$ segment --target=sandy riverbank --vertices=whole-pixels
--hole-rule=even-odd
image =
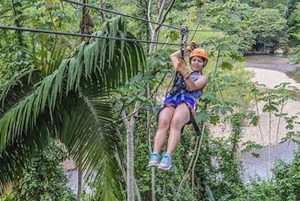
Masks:
[[[243,128],[243,132],[242,143],[249,141],[254,141],[264,146],[273,145],[277,144],[282,138],[286,137],[287,129],[285,128],[286,122],[281,118],[277,117],[273,115],[270,117],[268,113],[263,113],[262,108],[264,104],[263,102],[258,102],[258,111],[260,111],[260,122],[258,126],[245,125]],[[272,70],[255,68],[245,68],[250,71],[253,71],[255,75],[252,79],[253,82],[257,82],[258,84],[262,84],[269,88],[273,88],[281,83],[286,82],[290,83],[290,86],[294,86],[300,89],[300,83],[298,83],[294,80],[290,78],[284,73]],[[300,122],[299,116],[300,110],[300,102],[298,101],[289,100],[284,106],[283,113],[286,113],[290,116],[298,116],[298,122]],[[229,124],[222,124],[217,126],[211,127],[211,131],[214,137],[229,137],[231,130]],[[295,131],[300,130],[300,124],[295,124]],[[252,110],[256,111],[256,106],[253,104]]]

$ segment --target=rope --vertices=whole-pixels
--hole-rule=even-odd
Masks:
[[[196,32],[195,30],[194,33],[191,39],[191,41],[193,41],[193,37],[194,38],[197,31],[200,25],[200,20],[199,20],[196,28]]]
[[[164,25],[166,24],[159,23],[145,19],[139,17],[133,16],[116,11],[108,9],[103,8],[96,6],[88,4],[80,3],[81,2],[76,2],[69,0],[60,0],[66,2],[67,2],[71,4],[79,5],[85,7],[93,8],[94,9],[103,11],[111,13],[122,16],[130,18],[137,20],[143,21],[145,22],[154,24],[178,30],[181,30],[181,28],[169,25]],[[220,32],[222,31],[214,30],[199,30],[195,29],[197,30],[191,30],[189,31],[200,32]]]
[[[176,43],[158,42],[154,42],[145,40],[135,39],[123,38],[115,37],[103,36],[95,35],[83,34],[68,32],[56,31],[39,29],[29,28],[24,27],[20,27],[8,26],[0,25],[0,29],[11,30],[15,30],[29,32],[40,33],[44,33],[58,35],[63,35],[81,37],[86,37],[97,38],[106,39],[119,40],[135,42],[146,43],[151,43],[158,44],[167,45],[174,46],[172,45],[178,46],[180,45]]]

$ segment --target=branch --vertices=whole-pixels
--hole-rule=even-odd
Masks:
[[[124,121],[125,124],[129,122],[128,121],[127,119],[130,117],[134,116],[141,108],[143,104],[142,105],[141,104],[139,108],[135,109],[134,110],[131,114],[127,115],[126,114],[124,110],[124,108],[133,102],[133,101],[131,102],[125,106],[125,104],[120,103],[120,107],[121,113],[120,112],[122,119],[116,121],[113,123],[118,123],[120,121]],[[161,85],[165,78],[167,74],[165,74],[158,85],[154,91],[149,97],[148,99],[151,99],[154,95],[155,94],[157,93],[158,89]],[[136,117],[138,116],[137,114]],[[126,120],[127,122],[125,122]]]
[[[175,2],[175,0],[171,0],[171,2],[167,9],[166,10],[166,11],[163,15],[163,11],[164,10],[160,10],[158,19],[160,19],[162,20],[158,20],[159,25],[156,26],[156,30],[158,30],[162,25],[165,21],[166,19],[167,14],[169,13],[171,9]],[[164,6],[162,6],[161,9],[163,9]],[[164,2],[166,1],[162,2],[165,4]]]
[[[153,1],[149,0],[148,7],[148,15],[147,13],[148,17],[148,24],[150,28],[151,32],[151,33],[155,31],[154,30],[150,21],[151,21],[151,6],[152,2]]]

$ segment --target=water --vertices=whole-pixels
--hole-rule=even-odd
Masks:
[[[266,69],[273,70],[281,72],[286,73],[292,72],[296,70],[296,68],[294,65],[290,64],[288,60],[286,55],[274,54],[269,54],[267,55],[257,55],[245,56],[245,67],[248,67]]]
[[[299,145],[291,141],[287,141],[274,146],[269,146],[253,151],[250,153],[243,153],[241,159],[244,170],[243,168],[242,179],[247,183],[254,179],[255,180],[259,179],[262,180],[267,180],[272,178],[272,169],[277,161],[280,160],[287,162],[291,162],[294,157],[294,153],[299,150]],[[259,154],[260,158],[255,158],[251,153]]]

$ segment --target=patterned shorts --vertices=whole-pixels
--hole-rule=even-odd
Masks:
[[[168,106],[170,105],[174,107],[175,108],[182,103],[186,103],[192,115],[194,115],[197,108],[197,101],[196,103],[195,99],[188,97],[183,94],[182,95],[168,96],[164,101],[164,106]]]

